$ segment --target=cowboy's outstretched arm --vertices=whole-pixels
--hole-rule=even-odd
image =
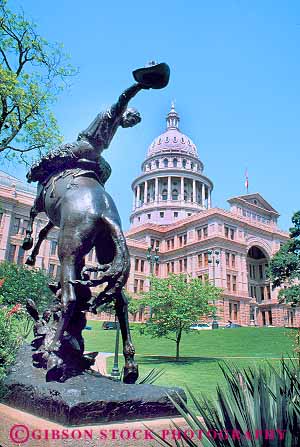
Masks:
[[[129,102],[139,91],[145,88],[142,84],[138,83],[135,83],[130,87],[125,90],[119,97],[117,101],[111,108],[111,113],[114,114],[123,114],[126,109]]]

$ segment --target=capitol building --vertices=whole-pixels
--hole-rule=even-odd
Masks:
[[[125,233],[131,258],[131,269],[127,287],[128,294],[138,299],[140,293],[148,289],[151,270],[159,277],[165,277],[170,273],[186,273],[203,281],[209,281],[222,289],[221,299],[217,304],[219,320],[224,324],[229,320],[241,325],[276,326],[300,326],[300,310],[278,302],[278,290],[273,291],[266,275],[266,269],[270,259],[288,239],[289,235],[277,227],[278,212],[258,193],[247,194],[228,199],[228,210],[212,207],[213,183],[205,172],[203,163],[199,157],[197,148],[190,137],[181,132],[180,118],[173,104],[166,118],[166,130],[152,141],[148,149],[139,174],[132,183],[133,203],[130,218],[130,229]],[[1,205],[0,244],[0,261],[6,259],[13,262],[24,263],[27,257],[21,247],[36,190],[13,176],[0,171],[0,201]],[[57,230],[53,229],[43,243],[36,265],[48,271],[51,276],[59,278],[59,263],[57,255]],[[48,220],[41,213],[35,220],[34,238]],[[93,250],[86,258],[86,265],[98,264]],[[148,315],[142,309],[135,317],[136,321],[143,321]],[[159,258],[159,263],[149,263],[150,246],[152,257],[155,253]]]

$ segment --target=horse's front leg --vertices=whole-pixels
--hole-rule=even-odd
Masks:
[[[123,379],[123,383],[135,383],[138,377],[138,367],[134,359],[135,350],[132,342],[130,332],[128,318],[128,301],[123,289],[116,294],[116,302],[115,304],[116,314],[119,321],[122,336],[123,344],[123,352],[125,360]]]
[[[30,217],[26,231],[26,233],[25,237],[23,241],[22,248],[26,251],[31,249],[33,245],[33,240],[32,236],[33,230],[33,224],[35,219],[39,212],[36,207],[36,202],[31,209],[30,212]]]
[[[26,264],[32,266],[34,265],[36,260],[36,256],[38,255],[40,247],[42,243],[46,238],[51,229],[55,226],[49,221],[45,227],[40,231],[38,238],[38,240],[31,253],[28,257],[26,261]]]

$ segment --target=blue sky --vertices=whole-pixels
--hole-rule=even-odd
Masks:
[[[176,101],[176,108],[181,117],[181,130],[191,137],[205,166],[205,174],[214,181],[213,206],[227,207],[226,198],[245,193],[244,173],[247,166],[249,174],[249,192],[260,192],[281,214],[280,227],[288,229],[292,213],[300,208],[298,178],[300,155],[299,99],[300,61],[300,1],[194,1],[139,1],[55,0],[39,2],[35,0],[12,0],[8,2],[12,8],[23,7],[26,17],[31,17],[38,25],[39,33],[50,41],[62,42],[74,65],[79,68],[79,73],[72,81],[72,86],[59,97],[54,110],[66,142],[75,140],[79,131],[85,128],[98,112],[113,103],[124,88],[132,83],[131,71],[152,59],[167,62],[172,70],[169,86],[163,90],[143,92],[130,103],[139,109],[144,120],[133,129],[120,129],[111,146],[104,154],[114,170],[106,188],[116,200],[125,230],[129,224],[128,218],[132,203],[131,181],[138,175],[148,146],[165,128],[165,116],[169,110],[172,98]],[[25,172],[19,167],[9,169],[22,178]]]

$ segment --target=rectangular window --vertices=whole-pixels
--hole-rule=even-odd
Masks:
[[[230,229],[230,239],[233,240],[234,240],[235,235],[235,231],[232,229]]]
[[[232,275],[232,290],[235,291],[237,290],[237,277],[236,275]]]
[[[151,214],[147,214],[148,221],[149,220],[151,219]]]
[[[233,305],[233,316],[234,320],[237,320],[238,318],[238,305],[239,304],[235,303]]]
[[[259,268],[259,275],[260,279],[263,279],[263,267],[260,263]]]
[[[179,263],[179,272],[182,272],[183,270],[183,262],[180,258]]]
[[[271,298],[271,286],[267,285],[269,286],[266,286],[267,296],[268,300],[272,299]]]
[[[177,218],[178,216],[178,212],[174,212],[174,218]]]
[[[230,292],[231,288],[231,277],[228,273],[227,275],[227,288]]]
[[[134,281],[134,293],[137,293],[138,291],[138,281],[136,278]]]
[[[200,240],[202,239],[202,229],[197,229],[197,239]]]
[[[187,269],[187,258],[184,258],[184,270],[186,273]]]
[[[187,243],[187,234],[184,234],[183,237],[183,245],[186,245]]]
[[[172,238],[171,241],[171,249],[174,249],[174,238]]]
[[[232,254],[231,257],[231,264],[232,268],[235,268],[236,263],[235,260],[236,259],[235,254]]]
[[[203,265],[203,258],[202,254],[199,254],[198,257],[198,268],[201,268]]]
[[[173,260],[171,263],[171,272],[174,273],[175,269],[175,264]]]
[[[23,248],[20,245],[19,248],[18,253],[17,264],[21,265],[22,264],[23,264],[25,252]]]
[[[57,241],[51,240],[50,245],[50,256],[54,256],[56,255],[57,247]]]
[[[21,223],[21,230],[20,230],[22,235],[25,235],[28,225],[28,221],[29,222],[27,219],[23,219]]]
[[[183,237],[181,236],[180,235],[178,239],[179,243],[179,247],[182,247],[183,245]]]
[[[224,228],[224,230],[225,238],[229,238],[229,229],[226,225]]]
[[[229,267],[230,263],[229,265],[230,253],[226,252],[226,267]]]
[[[167,250],[170,250],[170,240],[167,240]]]
[[[140,271],[143,272],[144,272],[144,260],[141,260],[140,263]]]
[[[139,260],[137,257],[135,260],[135,271],[138,271],[139,269]]]
[[[15,235],[19,233],[21,220],[21,219],[16,217],[15,216],[14,221],[12,229],[12,235]]]
[[[208,237],[208,227],[206,226],[204,227],[203,228],[203,237],[204,239]]]
[[[14,245],[10,244],[9,246],[8,259],[9,262],[14,262],[15,253],[16,251],[16,245]]]
[[[144,280],[140,280],[139,285],[139,290],[141,293],[144,289]]]
[[[204,267],[208,267],[208,253],[204,253]]]
[[[166,263],[167,273],[168,275],[170,272],[170,263]]]
[[[160,212],[160,218],[164,218],[164,212]]]
[[[262,302],[264,299],[264,287],[260,287],[260,293]]]

